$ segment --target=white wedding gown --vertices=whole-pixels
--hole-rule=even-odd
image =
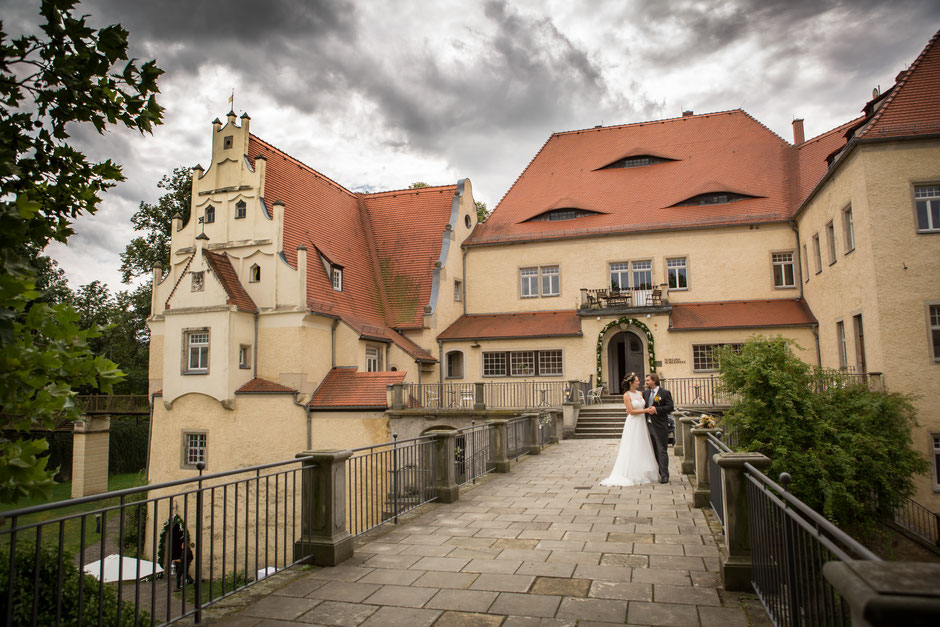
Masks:
[[[646,422],[646,414],[627,415],[616,460],[610,476],[600,482],[602,486],[631,486],[648,483],[657,482],[659,475],[658,464],[655,457]],[[641,393],[632,393],[628,392],[634,409],[642,409],[646,405]]]

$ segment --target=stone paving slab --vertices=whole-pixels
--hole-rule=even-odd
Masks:
[[[671,455],[671,482],[613,489],[598,485],[616,458],[616,440],[568,440],[513,463],[509,474],[491,474],[461,489],[460,500],[452,504],[433,504],[359,539],[354,557],[334,568],[314,568],[298,573],[282,587],[226,616],[209,615],[205,622],[236,627],[258,627],[262,625],[336,625],[342,627],[422,627],[598,627],[606,625],[675,625],[706,626],[767,625],[768,619],[753,595],[743,597],[722,591],[718,574],[718,548],[704,511],[692,508],[692,489],[687,479],[678,473],[679,459]]]

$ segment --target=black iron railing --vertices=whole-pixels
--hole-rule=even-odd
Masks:
[[[403,393],[402,401],[405,408],[442,409],[472,409],[481,406],[491,409],[520,409],[559,408],[570,395],[570,384],[566,381],[521,381],[515,382],[455,383],[428,383],[424,384],[408,383],[402,385]]]
[[[685,408],[730,406],[735,398],[734,395],[723,392],[720,388],[720,377],[711,374],[711,376],[662,379],[661,385],[666,388],[672,393],[675,406]]]
[[[491,427],[485,423],[458,430],[455,440],[455,453],[454,457],[455,471],[455,480],[458,485],[463,485],[471,482],[475,483],[476,479],[490,472],[490,433]]]
[[[714,455],[724,452],[732,452],[728,445],[720,439],[720,433],[716,434],[708,434],[705,441],[709,476],[710,502],[724,529],[726,520],[725,519],[723,503],[723,484],[721,478],[721,472]]]
[[[510,418],[507,427],[507,457],[511,460],[517,459],[527,452],[527,447],[529,443],[530,427],[531,422],[528,417]]]
[[[775,625],[851,625],[849,607],[822,574],[823,564],[836,560],[879,560],[879,558],[751,465],[745,463],[752,557],[752,585]],[[783,475],[782,480],[787,481],[790,477]]]
[[[936,550],[940,545],[940,516],[912,499],[908,498],[899,506],[892,511],[890,522],[895,528],[910,536],[922,544]]]
[[[80,395],[74,398],[76,405],[80,407],[85,414],[149,414],[150,407],[148,395]]]

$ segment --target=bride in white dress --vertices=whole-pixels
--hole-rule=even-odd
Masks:
[[[647,426],[645,403],[642,393],[638,391],[639,379],[636,374],[632,373],[623,381],[628,390],[623,396],[627,415],[616,460],[610,476],[600,482],[602,486],[631,486],[648,483],[657,482],[659,475],[658,464],[655,457]]]

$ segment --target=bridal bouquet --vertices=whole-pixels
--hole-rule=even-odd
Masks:
[[[702,414],[699,421],[699,428],[717,428],[717,423],[715,417],[711,415]]]

